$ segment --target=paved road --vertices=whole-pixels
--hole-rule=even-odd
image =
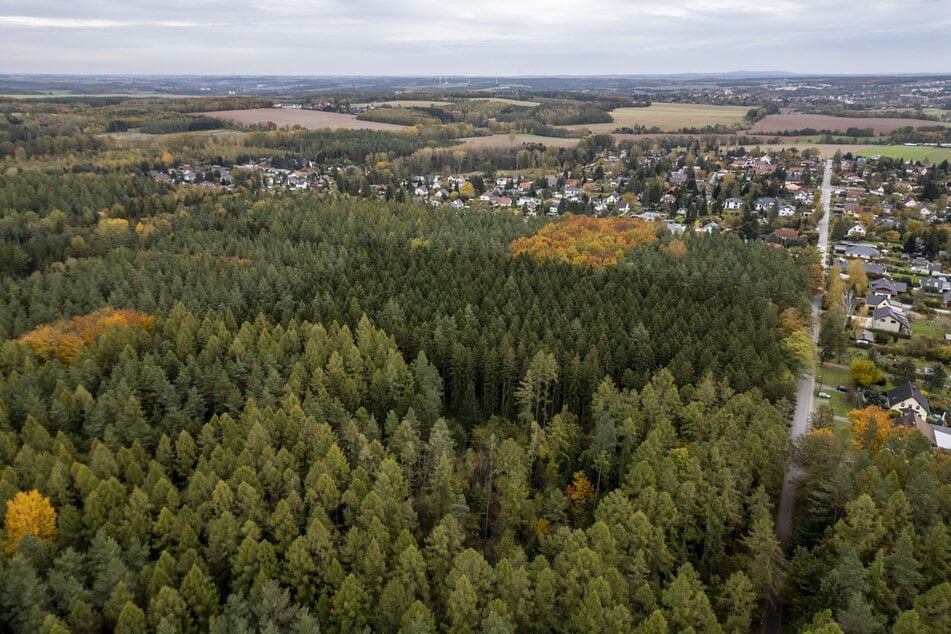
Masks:
[[[829,247],[829,227],[831,212],[831,202],[832,188],[831,184],[832,168],[832,159],[826,160],[820,200],[824,213],[818,226],[819,238],[818,244],[821,253],[823,253],[823,266],[828,268],[828,258],[826,254]]]
[[[800,475],[795,465],[790,461],[787,466],[776,518],[776,528],[777,536],[784,550],[788,545],[793,523],[796,478]],[[815,386],[815,377],[812,373],[800,375],[797,388],[796,406],[790,431],[791,441],[796,444],[797,440],[807,433],[809,427],[808,420],[814,406]],[[819,235],[819,248],[823,256],[823,266],[828,269],[829,229],[829,221],[831,213],[831,185],[832,161],[827,159],[822,186],[821,201],[824,212],[818,227]],[[782,604],[770,604],[762,624],[762,632],[773,634],[782,631]],[[819,315],[822,297],[818,295],[812,298],[813,341],[817,343],[819,328]]]

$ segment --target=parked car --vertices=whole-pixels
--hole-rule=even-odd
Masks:
[[[824,392],[819,391],[817,396],[820,398],[825,399],[830,399],[831,395],[825,392]]]
[[[844,385],[839,385],[837,388],[838,391],[843,392],[848,392],[848,387]]]

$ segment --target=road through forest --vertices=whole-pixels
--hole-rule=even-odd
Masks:
[[[793,523],[796,478],[798,477],[798,472],[795,464],[788,460],[776,518],[776,528],[777,536],[783,548],[787,547]],[[815,389],[815,378],[812,372],[801,374],[798,382],[796,406],[790,430],[791,440],[794,445],[808,430],[808,418],[813,409]],[[826,160],[822,187],[821,202],[823,213],[819,226],[819,248],[823,258],[823,266],[828,269],[827,259],[829,228],[830,205],[832,189],[831,185],[832,161]],[[782,631],[782,604],[770,605],[763,623],[763,632],[773,633]],[[814,342],[818,340],[821,295],[812,298],[812,310],[813,338]]]

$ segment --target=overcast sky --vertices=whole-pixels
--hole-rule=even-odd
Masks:
[[[0,73],[90,73],[151,74],[437,75],[620,74],[705,72],[748,70],[820,73],[951,73],[951,0],[509,0],[124,0],[0,0]]]

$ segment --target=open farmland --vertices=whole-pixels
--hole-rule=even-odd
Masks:
[[[766,151],[777,151],[788,148],[795,148],[800,150],[811,149],[817,152],[825,158],[831,158],[837,151],[843,154],[848,153],[861,156],[870,157],[877,155],[908,160],[939,162],[945,160],[951,160],[951,148],[944,147],[885,145],[859,144],[824,144],[795,142],[797,143],[761,144],[758,147]]]
[[[807,129],[836,131],[844,133],[848,128],[871,128],[876,135],[889,134],[898,128],[910,126],[914,127],[936,125],[942,125],[935,122],[917,119],[867,118],[835,117],[837,116],[806,114],[769,114],[749,129],[754,133],[777,133]]]
[[[538,143],[547,146],[568,148],[577,146],[580,140],[577,138],[570,138],[550,137],[526,134],[515,134],[509,135],[499,134],[479,137],[469,137],[460,139],[464,144],[472,146],[485,146],[514,147],[529,143]]]
[[[494,102],[506,105],[510,105],[526,107],[534,107],[540,105],[541,102],[520,100],[507,98],[493,97],[480,97],[476,98],[470,98],[469,101],[481,101]]]
[[[375,102],[371,105],[375,107],[384,106],[412,108],[413,107],[422,107],[439,106],[452,105],[453,102],[433,100],[429,101],[425,100],[391,100],[389,101]]]
[[[867,146],[860,149],[852,149],[853,154],[868,157],[878,155],[898,159],[922,161],[940,162],[946,160],[951,161],[951,148],[946,147],[916,146]]]
[[[664,131],[677,131],[683,128],[701,128],[706,126],[723,125],[729,126],[742,121],[749,108],[740,106],[720,106],[697,104],[663,103],[654,103],[647,108],[618,108],[611,112],[613,122],[607,123],[566,126],[572,129],[588,129],[595,133],[609,133],[620,127],[631,127],[639,124],[648,128],[657,127]]]
[[[264,125],[270,122],[274,123],[278,128],[299,126],[308,129],[336,128],[357,129],[390,130],[404,130],[405,126],[392,124],[358,120],[355,115],[299,109],[281,109],[262,108],[258,109],[220,111],[203,113],[207,116],[228,119],[244,125]]]

